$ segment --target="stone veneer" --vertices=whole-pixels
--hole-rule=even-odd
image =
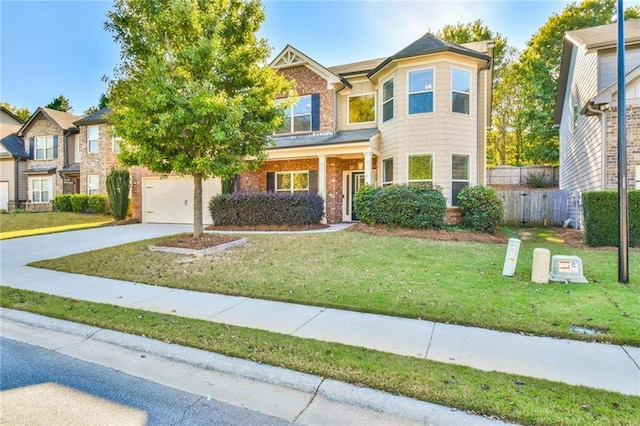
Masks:
[[[626,125],[627,129],[627,180],[629,189],[633,189],[636,178],[635,174],[636,170],[635,164],[640,163],[640,105],[629,105],[627,108]],[[606,161],[607,165],[606,178],[606,189],[617,189],[618,185],[618,139],[617,141],[618,120],[617,107],[612,107],[607,114],[607,132]]]

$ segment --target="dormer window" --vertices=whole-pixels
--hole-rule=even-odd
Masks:
[[[432,68],[423,70],[409,72],[409,88],[408,92],[409,100],[409,114],[428,113],[433,111],[434,72]]]

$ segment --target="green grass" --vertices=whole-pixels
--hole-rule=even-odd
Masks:
[[[521,424],[588,425],[638,425],[640,409],[640,398],[588,388],[509,374],[480,371],[467,367],[390,354],[341,344],[329,343],[274,333],[101,304],[80,301],[21,290],[0,287],[0,304],[7,308],[24,310],[53,317],[144,336],[162,341],[201,349],[348,382],[456,408]]]
[[[106,215],[85,214],[61,212],[23,213],[0,214],[0,240],[14,238],[68,231],[100,226],[113,220],[110,216]]]
[[[146,247],[156,239],[50,260],[35,262],[33,266],[170,287],[321,306],[475,326],[491,329],[640,346],[640,312],[637,308],[640,300],[640,251],[630,252],[630,285],[617,284],[617,253],[613,251],[573,249],[565,246],[557,233],[546,229],[533,229],[529,240],[523,240],[515,278],[501,275],[507,245],[433,241],[411,238],[374,236],[357,232],[283,235],[250,235],[248,243],[226,251],[220,256],[185,259],[182,255],[149,252]],[[583,259],[588,284],[535,284],[530,282],[532,254],[535,247],[548,247],[552,254],[578,255]],[[572,325],[601,331],[595,335],[584,335],[571,330]]]

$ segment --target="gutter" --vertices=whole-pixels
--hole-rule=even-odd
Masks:
[[[340,75],[340,80],[342,84],[342,87],[341,87],[334,92],[334,134],[338,132],[338,120],[339,116],[338,109],[338,96],[341,91],[347,88],[352,88],[352,85],[345,79],[341,76]]]
[[[487,146],[486,133],[485,135],[485,139],[483,157],[481,157],[480,148],[479,144],[481,139],[482,127],[482,123],[480,119],[480,73],[487,70],[491,69],[492,63],[492,59],[490,58],[485,66],[477,70],[477,112],[476,110],[477,118],[477,138],[476,149],[477,173],[478,177],[481,176],[482,170],[480,158],[484,158],[483,162],[485,170],[483,174],[482,173],[483,178],[481,184],[486,186],[486,144]],[[488,102],[492,102],[492,99],[488,99]],[[485,117],[485,119],[490,119],[490,117]],[[486,89],[485,91],[485,98],[486,96]]]
[[[601,124],[601,142],[602,140],[601,149],[601,190],[606,190],[606,150],[607,141],[606,130],[606,111],[600,108],[606,108],[609,106],[603,105],[599,108],[594,108],[593,100],[586,104],[587,111],[600,116]]]

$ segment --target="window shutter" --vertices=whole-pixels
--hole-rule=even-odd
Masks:
[[[29,159],[34,159],[35,155],[34,156],[35,140],[33,136],[29,138]]]
[[[315,93],[311,95],[311,131],[318,131],[320,128],[320,97],[319,93]]]
[[[309,192],[312,193],[317,194],[318,190],[318,171],[316,170],[310,170],[309,173]]]
[[[268,172],[266,177],[267,181],[267,192],[274,192],[275,190],[275,173],[273,172]]]
[[[53,135],[53,159],[58,158],[58,135]]]

